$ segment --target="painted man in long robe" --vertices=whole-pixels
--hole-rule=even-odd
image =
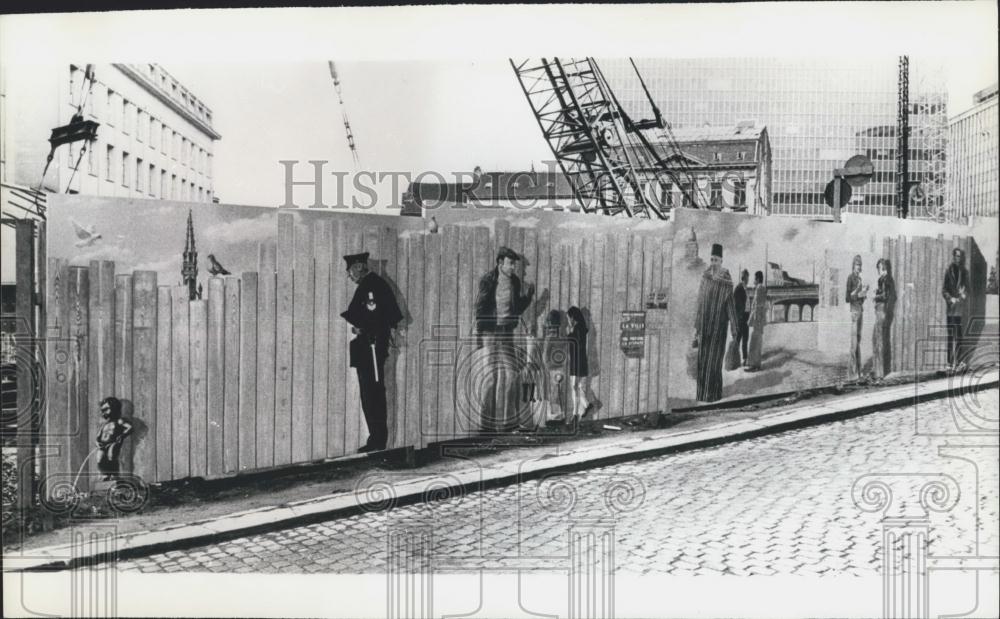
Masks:
[[[713,402],[722,398],[722,371],[728,333],[736,340],[739,322],[733,296],[734,290],[733,282],[728,270],[722,267],[722,245],[713,243],[710,267],[703,273],[698,292],[696,321],[695,326],[695,343],[698,348],[697,377],[697,400],[705,402]]]

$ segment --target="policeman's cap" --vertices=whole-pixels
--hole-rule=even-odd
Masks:
[[[343,256],[346,263],[346,268],[348,269],[355,264],[363,263],[367,263],[369,256],[369,252],[364,252],[362,253],[347,255]]]

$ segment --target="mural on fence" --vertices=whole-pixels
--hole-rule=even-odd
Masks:
[[[61,196],[53,198],[47,285],[50,345],[48,429],[66,439],[49,471],[68,474],[81,464],[95,438],[99,399],[112,395],[124,401],[124,415],[135,428],[122,466],[149,481],[224,476],[341,456],[356,451],[367,439],[357,375],[349,363],[350,325],[340,317],[355,291],[341,256],[368,252],[370,268],[386,281],[404,314],[384,365],[390,447],[416,446],[476,434],[487,428],[483,403],[491,380],[501,369],[519,377],[547,318],[555,311],[559,327],[554,337],[568,337],[567,309],[576,305],[587,324],[585,361],[574,360],[591,378],[577,392],[594,404],[589,413],[595,420],[663,409],[667,394],[666,293],[669,289],[670,225],[555,213],[497,218],[475,213],[438,214],[441,230],[431,233],[424,220],[316,210],[279,211],[249,207],[195,205],[188,204]],[[519,279],[537,290],[514,331],[518,354],[483,360],[475,330],[475,302],[482,278],[493,270],[500,247],[508,247],[521,257],[515,269]],[[647,315],[626,356],[619,342],[623,317],[643,310]],[[572,406],[569,375],[558,389],[565,411]]]
[[[671,295],[671,398],[673,407],[864,379],[879,380],[892,371],[923,371],[948,367],[947,311],[942,291],[954,247],[962,250],[968,284],[960,301],[952,304],[952,316],[962,314],[967,356],[975,348],[978,334],[972,317],[983,317],[986,270],[982,255],[971,236],[951,238],[920,236],[936,229],[926,222],[857,222],[836,226],[829,223],[781,218],[762,218],[683,209],[676,212]]]

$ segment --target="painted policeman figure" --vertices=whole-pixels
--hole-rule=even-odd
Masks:
[[[349,354],[350,366],[356,368],[359,384],[361,403],[369,432],[367,444],[359,449],[359,453],[382,450],[386,448],[388,439],[386,389],[384,367],[390,345],[391,331],[403,318],[395,297],[388,283],[376,273],[370,271],[368,265],[368,252],[344,256],[349,277],[358,285],[347,309],[341,316],[351,324],[355,337],[349,344]]]

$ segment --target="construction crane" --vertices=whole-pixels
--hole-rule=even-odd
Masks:
[[[681,153],[669,125],[663,119],[637,69],[637,73],[653,112],[653,119],[633,121],[619,102],[594,59],[549,59],[541,58],[510,62],[542,132],[571,187],[577,200],[585,212],[665,219],[669,210],[664,189],[675,182],[690,205],[695,203],[690,193],[692,175],[686,170],[684,157],[676,157],[677,164],[687,179],[686,186],[644,134],[645,130],[662,129],[672,156]]]
[[[343,124],[345,129],[347,142],[356,166],[360,165],[358,152],[356,146],[355,141],[348,117],[346,106],[343,99],[341,84],[334,61],[328,61],[329,69],[336,93],[341,107]]]
[[[909,214],[909,132],[909,60],[907,56],[900,56],[898,63],[896,150],[895,189],[897,218],[907,218]]]

